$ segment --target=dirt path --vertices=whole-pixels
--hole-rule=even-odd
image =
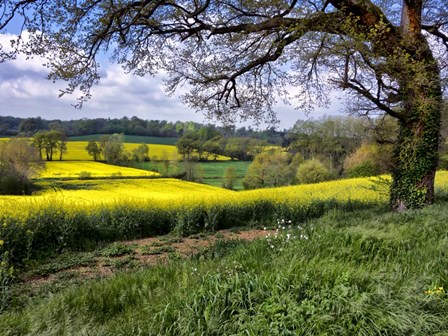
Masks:
[[[39,292],[43,287],[47,288],[75,282],[80,283],[89,279],[109,277],[117,271],[137,269],[148,266],[168,262],[173,259],[186,258],[206,251],[210,248],[219,240],[242,240],[251,241],[258,238],[262,238],[274,231],[255,229],[241,231],[231,230],[224,230],[209,234],[199,234],[184,238],[169,236],[164,236],[111,243],[98,251],[66,254],[54,259],[50,260],[23,274],[20,279],[22,289],[26,287],[31,291]]]

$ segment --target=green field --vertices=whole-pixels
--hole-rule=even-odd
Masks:
[[[148,144],[171,145],[175,145],[178,139],[179,138],[165,137],[142,136],[130,135],[125,135],[124,140],[125,143],[137,143],[139,144],[143,143]],[[101,136],[101,134],[93,134],[95,135],[75,136],[69,137],[68,141],[83,141],[98,140]]]
[[[236,176],[234,190],[243,190],[242,180],[251,162],[249,161],[211,161],[209,162],[200,162],[196,163],[196,178],[203,183],[213,186],[222,187],[226,169],[230,167],[234,167]],[[136,167],[153,171],[161,171],[161,167],[162,163],[156,162],[148,162],[144,163],[138,163]],[[183,163],[179,162],[176,171],[174,167],[169,168],[169,173],[174,174],[178,171],[184,171]]]

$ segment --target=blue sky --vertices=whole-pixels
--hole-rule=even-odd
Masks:
[[[0,98],[2,102],[0,110],[0,115],[4,116],[9,115],[20,117],[35,117],[40,116],[46,119],[60,119],[64,120],[86,118],[116,118],[136,116],[143,119],[208,122],[200,112],[196,113],[181,102],[179,95],[167,96],[162,85],[162,80],[160,76],[153,77],[149,76],[144,78],[127,74],[117,65],[108,63],[101,64],[102,68],[102,78],[99,84],[92,89],[92,98],[81,110],[73,108],[72,104],[76,103],[76,95],[65,96],[58,99],[59,90],[65,87],[63,82],[54,83],[46,79],[47,69],[42,66],[43,61],[38,58],[28,60],[23,56],[19,56],[15,61],[0,63]],[[306,115],[290,106],[280,104],[275,108],[280,121],[279,128],[291,128],[297,119],[307,119]],[[324,115],[336,114],[341,110],[342,106],[338,100],[334,99],[330,109],[317,108],[309,117],[318,118]],[[10,40],[11,36],[0,34],[0,44],[5,45]]]

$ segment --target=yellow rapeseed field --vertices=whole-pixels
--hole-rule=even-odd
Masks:
[[[128,203],[136,206],[149,204],[156,207],[175,207],[188,204],[192,205],[202,202],[213,200],[218,201],[237,193],[236,192],[216,187],[169,178],[161,178],[159,179],[118,179],[96,180],[69,180],[58,183],[57,187],[49,188],[44,192],[34,196],[0,196],[0,212],[20,215],[26,217],[26,211],[46,207],[50,204],[62,204],[61,211],[70,211],[81,206],[86,212],[93,211],[99,205],[112,205],[118,203]],[[49,184],[42,181],[42,185]]]
[[[224,229],[242,225],[273,224],[282,219],[301,223],[317,217],[333,209],[348,211],[387,204],[387,190],[382,183],[376,183],[373,179],[363,178],[340,180],[314,184],[238,192],[231,191],[211,186],[172,179],[124,179],[41,181],[41,186],[48,186],[41,194],[30,196],[0,196],[0,250],[20,252],[25,241],[29,241],[28,251],[24,251],[17,259],[26,258],[27,253],[59,249],[61,245],[72,246],[82,245],[81,239],[88,241],[107,241],[161,234],[172,232],[179,235],[187,235],[206,230]],[[436,188],[440,191],[448,191],[448,171],[437,173],[436,180]]]
[[[83,161],[92,160],[92,156],[89,155],[85,149],[88,143],[89,142],[83,141],[67,141],[67,153],[63,156],[63,160],[66,161],[79,160]],[[169,145],[149,144],[149,154],[150,158],[154,158],[156,155],[159,159],[165,152],[169,159],[171,159],[174,157],[178,157],[177,150],[176,146]],[[139,144],[129,143],[124,143],[124,150],[131,151],[139,146]]]
[[[83,141],[67,141],[67,153],[63,155],[63,161],[74,161],[79,160],[83,161],[92,160],[92,158],[87,152],[85,148],[89,142]],[[148,144],[149,150],[149,156],[151,160],[157,160],[166,159],[170,160],[177,159],[181,159],[181,156],[177,152],[176,146],[170,145],[152,144]],[[137,148],[141,144],[131,143],[125,143],[123,148],[127,151],[131,151]],[[223,156],[219,155],[217,158],[218,161],[223,161],[230,160],[230,157]]]
[[[143,170],[106,164],[92,161],[52,161],[50,162],[46,162],[44,171],[38,176],[41,178],[67,178],[90,177],[126,177],[130,176],[134,177],[159,176],[159,173]]]
[[[293,186],[237,192],[227,190],[202,184],[194,183],[174,179],[164,178],[163,179],[93,180],[74,180],[64,181],[55,188],[50,188],[39,195],[31,196],[6,196],[0,197],[0,211],[12,213],[18,211],[17,215],[22,215],[25,209],[39,208],[55,202],[63,203],[64,211],[70,211],[71,208],[80,206],[86,211],[93,210],[98,205],[103,205],[121,203],[168,208],[207,206],[230,204],[241,206],[247,203],[263,200],[271,202],[284,204],[292,207],[299,206],[305,206],[315,201],[335,200],[340,202],[351,201],[370,203],[387,202],[386,189],[379,184],[375,183],[373,178],[361,178],[338,180],[314,184]],[[448,171],[439,171],[436,176],[436,189],[448,192]]]

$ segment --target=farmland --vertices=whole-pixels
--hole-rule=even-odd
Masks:
[[[231,161],[217,160],[219,161],[200,162],[196,163],[196,176],[200,179],[202,183],[217,187],[221,187],[223,185],[225,173],[227,168],[232,167],[235,169],[235,181],[234,190],[243,190],[242,180],[251,162],[249,161]],[[163,162],[147,162],[143,163],[139,163],[135,166],[152,171],[153,170],[163,170],[162,166]],[[184,163],[179,162],[177,167],[169,167],[168,173],[174,173],[178,170],[183,170]]]
[[[122,272],[108,278],[100,277],[94,280],[73,283],[64,287],[43,287],[40,294],[34,298],[23,299],[21,308],[0,314],[0,329],[7,335],[90,335],[180,335],[213,334],[284,335],[288,332],[293,335],[444,335],[448,329],[448,303],[445,255],[446,251],[448,214],[445,202],[426,209],[400,214],[385,213],[383,208],[372,207],[367,210],[333,211],[324,214],[322,218],[303,222],[299,217],[284,226],[273,220],[270,225],[278,230],[252,243],[221,241],[214,247],[186,260],[172,259],[167,263],[144,268],[136,267],[132,255],[132,245],[112,245],[98,253],[110,254],[119,247],[127,254],[124,259],[115,258],[117,267],[120,260],[131,260]],[[86,268],[88,255],[78,254],[80,269]],[[60,279],[66,283],[76,275],[71,273]]]
[[[69,142],[73,160],[51,161],[36,181],[37,191],[31,196],[0,196],[0,281],[1,301],[0,328],[7,335],[43,334],[48,335],[90,334],[99,335],[135,335],[139,333],[171,335],[212,334],[240,334],[247,329],[251,335],[282,334],[286,329],[298,334],[357,334],[371,335],[384,334],[399,335],[404,329],[409,334],[436,334],[447,330],[448,297],[443,258],[447,239],[445,223],[448,219],[445,202],[426,210],[397,214],[386,214],[388,177],[345,179],[326,182],[237,192],[207,185],[161,177],[149,171],[109,165],[91,160],[81,160],[85,142]],[[230,166],[236,167],[236,176],[243,175],[249,163],[234,161],[199,163],[204,181],[212,180]],[[228,233],[236,228],[243,230],[258,229],[262,238],[250,244],[222,239],[224,230]],[[438,198],[444,200],[448,194],[448,171],[439,171],[435,179]],[[193,238],[200,235],[213,235],[215,248]],[[148,237],[164,239],[140,247],[138,240]],[[169,241],[180,242],[184,240],[183,255],[172,245],[162,245]],[[194,257],[186,259],[185,248],[198,245]],[[153,254],[163,254],[166,258],[149,264],[141,260],[155,260]],[[106,269],[117,273],[104,279]],[[95,280],[85,280],[98,272]],[[131,149],[138,144],[125,144]]]
[[[72,162],[66,161],[52,161],[50,162],[46,162],[44,171],[40,173],[39,178],[71,178],[112,177],[139,177],[160,176],[158,173],[125,167],[116,166],[98,162],[86,161],[76,161]]]
[[[4,247],[13,250],[18,263],[26,256],[59,249],[62,241],[69,248],[81,248],[92,241],[107,241],[140,237],[171,232],[182,235],[187,235],[207,230],[217,230],[240,225],[244,226],[269,222],[277,220],[294,218],[303,222],[319,216],[332,209],[352,210],[386,204],[386,194],[375,190],[382,185],[373,182],[369,179],[354,179],[333,181],[316,184],[238,192],[234,192],[214,187],[171,179],[143,180],[123,180],[61,181],[35,196],[0,197],[1,221],[6,224],[0,229],[1,239],[4,243]],[[448,172],[438,172],[437,181],[439,192],[446,192]],[[31,243],[28,247],[28,251],[21,251],[23,243],[31,239]]]
[[[92,160],[92,157],[86,152],[87,141],[67,141],[67,153],[63,157],[63,161],[74,161],[79,160],[81,161]],[[177,158],[178,156],[176,147],[172,145],[154,144],[149,144],[149,154],[150,158],[166,156],[170,159],[174,157]],[[124,150],[131,151],[140,145],[137,143],[124,143]]]

